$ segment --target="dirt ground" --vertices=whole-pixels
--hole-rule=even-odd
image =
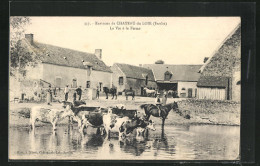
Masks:
[[[171,110],[166,120],[165,125],[178,125],[201,124],[206,124],[229,125],[240,125],[240,104],[227,102],[199,101],[190,99],[172,98],[168,98],[167,103],[170,103],[174,101],[177,101],[179,108],[183,115],[189,114],[191,119],[186,119],[175,112]],[[136,109],[140,114],[145,113],[140,107],[141,104],[146,104],[150,103],[153,104],[155,99],[148,97],[140,97],[136,96],[135,100],[131,100],[130,97],[127,102],[124,96],[119,96],[117,100],[107,99],[103,95],[100,99],[94,100],[86,100],[87,106],[97,106],[104,107],[115,106],[119,104],[125,105],[126,109]],[[10,127],[15,126],[29,126],[29,112],[32,107],[41,104],[33,103],[16,103],[10,102],[9,107],[9,123]],[[159,118],[151,117],[152,120],[154,120],[156,125],[161,125],[161,119]],[[61,103],[52,103],[52,107],[61,108]],[[38,122],[37,121],[36,126],[47,125],[51,125]],[[66,119],[58,123],[61,124],[65,124],[69,121]],[[47,105],[43,102],[41,105]]]

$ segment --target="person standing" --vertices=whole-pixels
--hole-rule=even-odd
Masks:
[[[53,93],[56,98],[56,87],[55,88],[54,86]]]
[[[167,99],[167,95],[168,95],[166,90],[164,90],[162,100],[162,104],[163,106],[166,105]]]
[[[49,85],[49,88],[47,90],[47,104],[50,105],[51,105],[52,99],[52,94],[51,85]]]
[[[69,88],[67,84],[64,90],[65,97],[65,101],[67,101],[68,100]]]
[[[158,109],[159,118],[161,115],[161,106],[160,93],[157,93],[156,95],[155,102],[156,105]]]
[[[80,86],[76,89],[77,95],[79,95],[78,101],[79,100],[80,101],[81,100],[82,92],[81,86]]]
[[[77,91],[75,90],[73,94],[73,104],[76,100],[77,96]]]
[[[159,106],[161,105],[160,94],[161,93],[158,93],[156,94],[155,103],[158,107]]]
[[[97,85],[96,97],[98,100],[99,98],[99,87]]]

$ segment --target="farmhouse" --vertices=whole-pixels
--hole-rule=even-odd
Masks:
[[[240,89],[241,80],[240,76],[241,70],[241,28],[240,23],[227,37],[220,46],[207,61],[200,69],[201,77],[200,77],[197,85],[198,87],[198,98],[201,99],[226,100],[240,101]]]
[[[200,73],[196,72],[201,68],[202,65],[180,65],[160,64],[144,64],[143,67],[147,68],[152,70],[155,76],[155,79],[159,90],[170,90],[176,92],[179,97],[187,97],[191,98],[192,97],[196,97],[197,91],[197,87],[196,85],[198,80],[200,76]]]
[[[96,89],[98,86],[102,92],[104,86],[110,88],[112,85],[112,72],[110,68],[102,61],[102,49],[96,49],[94,53],[87,53],[65,48],[63,48],[47,44],[40,43],[33,40],[33,34],[26,34],[24,39],[22,41],[25,48],[30,52],[39,58],[38,59],[37,64],[30,64],[26,69],[26,79],[34,82],[33,85],[35,87],[41,87],[44,85],[52,85],[52,87],[63,88],[67,85],[72,88],[76,88],[78,86],[82,86],[82,88]],[[41,84],[46,83],[48,84]]]
[[[144,95],[144,90],[143,92],[144,87],[153,88],[151,89],[156,89],[157,87],[152,70],[146,68],[130,65],[129,64],[115,63],[111,68],[113,72],[113,85],[116,86],[119,93],[123,92],[124,89],[128,89],[132,88],[134,90],[136,95]]]

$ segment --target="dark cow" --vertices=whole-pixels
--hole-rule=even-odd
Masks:
[[[137,118],[127,121],[124,122],[119,129],[119,132],[122,133],[122,137],[124,137],[128,135],[134,131],[134,130],[138,128],[142,128],[146,129],[144,128],[152,129],[153,131],[155,130],[154,126],[154,122],[151,120],[147,121],[143,119]]]
[[[75,120],[78,124],[79,131],[83,134],[84,128],[90,126],[98,128],[97,132],[98,131],[99,132],[102,127],[103,123],[103,118],[102,120],[103,114],[107,112],[107,109],[102,108],[98,107],[90,107],[83,105],[78,106],[76,107],[73,103],[65,101],[63,101],[63,105],[64,107],[69,106],[72,111],[73,111],[74,115],[73,120]],[[103,131],[102,129],[101,131]]]

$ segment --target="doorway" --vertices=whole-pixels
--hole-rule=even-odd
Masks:
[[[141,87],[141,96],[144,96],[144,87]]]
[[[189,88],[188,91],[188,98],[192,98],[192,88]]]

